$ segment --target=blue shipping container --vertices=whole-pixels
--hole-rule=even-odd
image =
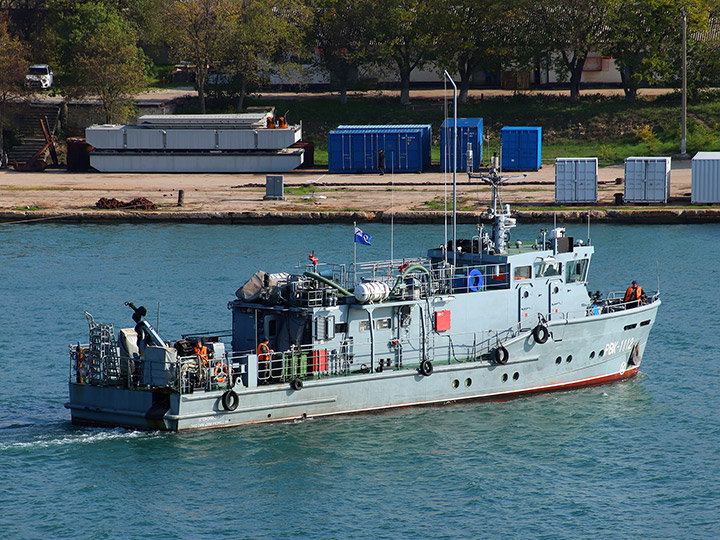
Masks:
[[[457,145],[459,158],[456,171],[467,171],[468,145],[472,151],[473,171],[477,171],[483,159],[483,118],[457,118]],[[454,118],[447,118],[441,126],[441,158],[440,165],[442,170],[453,171],[454,146],[453,137]]]
[[[387,125],[341,125],[336,128],[336,131],[351,130],[364,130],[368,131],[379,130],[420,130],[422,141],[422,148],[423,168],[430,166],[431,162],[432,128],[431,124],[391,124]]]
[[[541,166],[541,149],[542,127],[505,127],[501,129],[501,150],[502,154],[501,165],[503,171],[520,171],[539,170]]]
[[[385,172],[421,172],[430,160],[430,126],[396,126],[344,126],[328,134],[328,168],[330,173],[350,173],[379,172],[379,153],[382,149],[385,154]]]

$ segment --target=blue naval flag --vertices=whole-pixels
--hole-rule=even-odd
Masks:
[[[371,245],[371,236],[363,232],[359,227],[355,226],[355,232],[354,239],[355,243],[357,243],[369,246]]]

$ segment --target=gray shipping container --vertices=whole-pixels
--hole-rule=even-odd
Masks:
[[[670,157],[627,157],[625,161],[625,171],[624,178],[625,186],[624,199],[628,202],[658,202],[667,203],[670,191],[670,181],[671,161]]]
[[[557,158],[555,162],[555,202],[571,203],[588,202],[597,202],[597,178],[598,162],[597,158]]]
[[[693,204],[698,203],[716,203],[720,202],[720,152],[698,152],[693,158],[691,162],[691,201]]]

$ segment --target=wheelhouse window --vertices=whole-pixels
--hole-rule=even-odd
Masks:
[[[360,322],[359,320],[359,330],[360,332],[364,332],[369,331],[370,327],[369,321],[365,320],[361,320]]]
[[[554,261],[543,261],[538,264],[537,277],[545,277],[558,276],[562,275],[562,263]]]
[[[588,259],[581,259],[583,260],[573,261],[567,264],[566,269],[566,282],[580,282],[585,281],[588,264]]]
[[[521,266],[515,267],[514,272],[514,280],[521,280],[530,279],[532,276],[532,267],[528,265],[529,266]]]

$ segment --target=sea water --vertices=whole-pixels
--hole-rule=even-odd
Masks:
[[[0,538],[268,538],[396,539],[521,538],[720,538],[720,328],[718,312],[719,225],[637,226],[593,225],[589,233],[596,250],[590,270],[589,289],[621,291],[635,278],[648,291],[660,287],[663,301],[638,376],[627,382],[498,402],[485,402],[181,434],[73,427],[67,410],[68,344],[88,341],[84,311],[119,328],[133,325],[125,300],[147,306],[150,320],[169,341],[183,332],[229,329],[231,316],[225,305],[255,270],[291,271],[312,252],[323,262],[352,262],[354,230],[346,225],[238,226],[170,225],[16,225],[0,225]],[[443,243],[443,226],[396,225],[392,239],[389,225],[367,224],[362,228],[372,236],[372,246],[357,246],[358,261],[415,256]],[[540,226],[522,226],[512,236],[531,243]],[[586,226],[569,225],[568,234],[585,239]],[[476,229],[462,225],[458,236],[471,237]]]

